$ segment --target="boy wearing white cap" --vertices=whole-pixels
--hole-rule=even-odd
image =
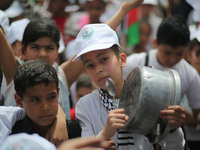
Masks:
[[[120,52],[120,47],[116,33],[106,24],[90,24],[85,26],[84,26],[77,36],[75,43],[75,48],[77,52],[77,55],[74,60],[82,60],[87,72],[95,84],[100,88],[87,95],[80,99],[76,106],[76,116],[80,123],[82,130],[82,137],[96,135],[105,140],[112,138],[115,142],[117,149],[153,149],[151,144],[145,136],[122,130],[124,131],[122,133],[120,130],[117,137],[116,131],[124,128],[124,124],[128,121],[128,116],[124,114],[124,109],[114,109],[114,101],[107,91],[106,85],[105,83],[107,78],[111,78],[114,82],[116,86],[116,99],[119,99],[124,83],[122,68],[126,66],[126,55]],[[163,149],[175,149],[179,150],[184,149],[185,142],[183,136],[182,130],[179,127],[181,126],[184,120],[184,110],[179,106],[173,106],[170,108],[174,111],[168,110],[163,110],[161,113],[163,118],[167,119],[173,129],[179,128],[178,129],[171,133],[162,141],[160,143]],[[166,117],[169,115],[171,117]]]
[[[188,26],[186,22],[183,17],[175,15],[176,16],[172,16],[165,18],[159,26],[157,33],[157,38],[153,40],[155,45],[156,49],[152,50],[148,53],[133,54],[127,57],[127,66],[123,68],[124,78],[127,77],[134,67],[139,66],[149,65],[154,67],[160,70],[164,70],[169,68],[177,71],[180,77],[181,81],[181,98],[186,94],[189,101],[189,104],[192,109],[192,114],[185,111],[186,119],[185,124],[186,124],[192,127],[196,127],[199,123],[198,119],[200,115],[200,97],[199,93],[200,85],[200,78],[196,70],[183,59],[188,45],[189,39],[189,35],[190,35]],[[123,18],[127,12],[122,11],[115,15],[115,21],[109,21],[109,25],[112,29],[116,29],[117,26]]]
[[[100,88],[87,95],[80,99],[76,106],[76,116],[80,123],[82,130],[82,137],[93,135],[97,135],[101,138],[109,141],[111,137],[115,142],[117,149],[153,149],[151,144],[145,136],[128,132],[119,132],[118,138],[116,133],[118,129],[123,129],[125,123],[128,119],[128,116],[124,114],[124,109],[114,109],[114,103],[107,91],[105,83],[107,78],[111,78],[114,82],[116,86],[116,99],[119,99],[124,83],[122,68],[126,66],[126,55],[120,52],[120,47],[116,33],[108,26],[105,24],[93,24],[84,26],[77,36],[75,43],[75,50],[77,51],[77,55],[74,60],[82,60],[87,72],[95,84]],[[184,120],[184,110],[179,106],[171,106],[170,109],[161,111],[162,117],[168,120],[173,129],[179,128],[171,133],[162,141],[160,143],[163,149],[175,149],[179,150],[184,148],[185,141],[184,140],[182,131],[179,127],[181,126]],[[130,7],[127,4],[126,7]],[[112,21],[107,23],[110,24]],[[169,115],[171,117],[166,117]],[[123,136],[124,138],[119,138]]]

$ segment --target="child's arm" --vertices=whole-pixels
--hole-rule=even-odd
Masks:
[[[66,116],[60,105],[58,105],[58,111],[56,119],[53,124],[52,126],[47,133],[45,137],[47,139],[57,147],[63,142],[63,141],[68,140],[68,134],[66,122]]]
[[[169,124],[171,125],[171,130],[168,132],[170,132],[163,140],[159,142],[159,145],[160,143],[163,150],[173,149],[184,150],[185,141],[183,132],[181,128],[180,127],[184,124],[186,117],[186,112],[182,107],[178,105],[173,105],[175,106],[169,106],[168,109],[160,111],[160,117],[164,119],[167,119]]]
[[[74,59],[76,55],[75,55],[67,61],[62,64],[61,63],[61,67],[65,73],[67,79],[68,87],[69,89],[70,87],[73,83],[73,82],[77,80],[80,74],[84,72],[84,66],[82,62],[80,61],[73,61],[72,63],[73,57]]]
[[[100,135],[100,139],[101,138],[105,140],[108,140],[113,137],[116,132],[118,129],[122,129],[124,128],[124,124],[127,122],[129,117],[128,116],[124,114],[124,109],[117,109],[110,111],[108,115],[107,122],[106,126],[105,126]]]
[[[140,6],[141,4],[142,6],[143,0],[133,0],[130,2],[123,2],[119,9],[118,10],[113,17],[106,22],[106,24],[110,26],[113,30],[116,30],[117,27],[123,19],[128,13],[129,12],[134,9]]]
[[[0,64],[2,68],[4,74],[7,82],[7,85],[12,81],[13,77],[17,67],[18,67],[19,63],[18,63],[17,59],[14,54],[1,28],[0,29],[0,46],[1,44],[0,53]]]

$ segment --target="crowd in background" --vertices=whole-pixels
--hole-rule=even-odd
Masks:
[[[120,7],[122,0],[0,0],[0,26],[4,32],[6,38],[17,58],[22,58],[22,49],[21,44],[24,31],[30,21],[39,20],[45,20],[45,19],[53,21],[59,29],[60,33],[58,56],[59,56],[56,62],[60,65],[73,57],[75,53],[75,39],[78,33],[85,24],[103,23],[109,20],[117,11]],[[184,57],[198,72],[200,75],[200,7],[200,3],[197,2],[194,6],[195,0],[191,2],[184,0],[144,0],[144,3],[136,10],[134,15],[126,16],[116,30],[122,50],[127,56],[128,56],[134,53],[148,52],[156,48],[154,42],[159,26],[164,18],[175,15],[181,15],[186,21],[189,26],[190,32],[190,40],[189,45]],[[71,117],[75,120],[75,107],[79,98],[89,93],[93,90],[98,88],[91,80],[85,71],[81,71],[82,75],[68,87],[70,107],[71,109]],[[192,129],[186,126],[184,128],[186,137],[190,144],[197,142],[200,146],[200,129]],[[7,87],[6,79],[3,74],[1,67],[0,70],[0,105],[6,105],[5,99],[5,95]],[[135,17],[133,24],[137,25],[134,31],[138,33],[135,38],[137,38],[136,42],[129,44],[128,43],[130,36],[128,36],[129,29],[128,22],[131,17]],[[186,96],[182,100],[181,104],[186,110],[192,111],[188,104]]]

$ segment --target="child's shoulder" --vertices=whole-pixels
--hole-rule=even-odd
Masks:
[[[90,93],[80,98],[78,102],[77,101],[77,105],[83,106],[83,105],[87,106],[89,103],[91,106],[91,103],[95,103],[94,104],[98,102],[99,96],[99,92],[97,88],[96,90],[94,90]]]

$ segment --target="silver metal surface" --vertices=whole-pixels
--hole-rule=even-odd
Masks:
[[[125,128],[135,133],[141,134],[147,136],[151,143],[155,143],[161,140],[169,133],[170,127],[166,120],[160,119],[160,110],[166,109],[168,106],[173,105],[179,104],[180,100],[181,89],[180,80],[178,73],[174,70],[169,69],[165,71],[158,70],[153,68],[142,66],[144,67],[135,67],[129,75],[122,90],[119,104],[119,108],[124,108],[127,115],[129,115],[129,121],[125,124]],[[160,134],[158,134],[158,126],[159,128]]]
[[[107,90],[110,96],[112,96],[114,103],[114,109],[117,109],[119,104],[119,99],[115,99],[116,91],[116,87],[114,82],[111,78],[107,78],[106,80],[106,84]]]

